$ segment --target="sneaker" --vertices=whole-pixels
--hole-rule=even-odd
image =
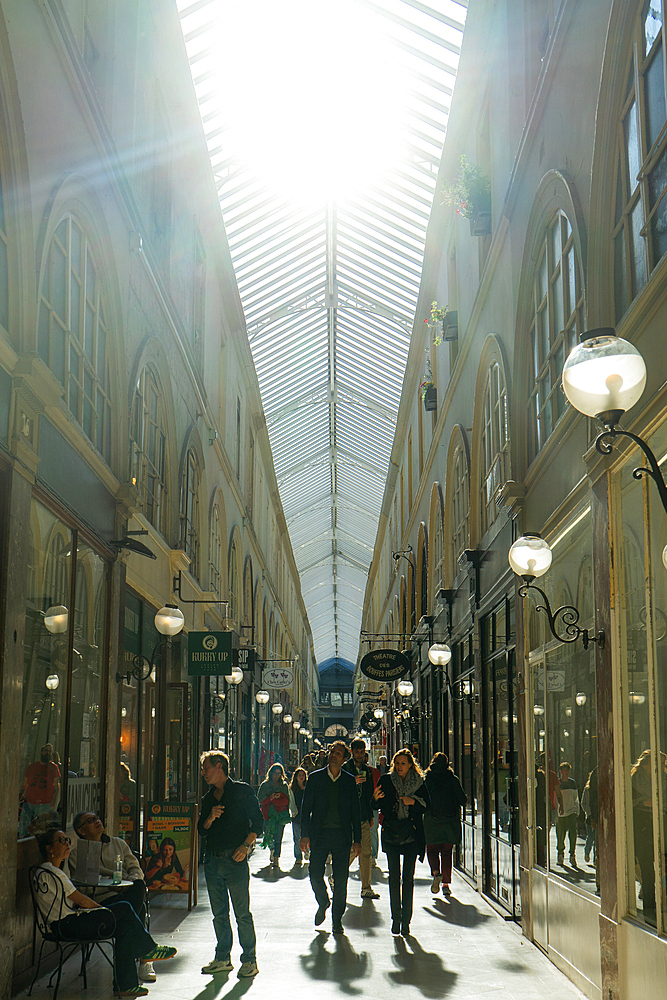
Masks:
[[[442,886],[442,891],[443,895],[448,897],[451,896],[451,888],[449,884],[445,883]]]
[[[138,976],[141,981],[146,982],[155,982],[157,978],[152,962],[140,962],[138,969]]]
[[[156,961],[161,961],[173,958],[177,953],[177,949],[173,947],[161,945],[156,945],[152,952],[143,957],[143,963],[148,963]]]
[[[557,864],[559,865],[563,865],[564,863],[564,854],[559,853],[557,857]]]
[[[433,879],[431,887],[431,893],[436,894],[440,891],[441,881],[441,875],[438,874],[433,876]]]
[[[361,890],[361,898],[367,898],[376,899],[380,898],[380,894],[374,891],[372,888],[368,887]]]
[[[242,964],[237,974],[239,978],[250,978],[256,976],[259,971],[256,961],[249,961]]]
[[[212,974],[231,971],[234,968],[230,958],[222,960],[213,960],[201,969],[202,974]]]
[[[119,991],[119,996],[124,998],[125,997],[141,997],[145,996],[149,994],[149,990],[145,987],[140,986],[136,986],[124,991]]]

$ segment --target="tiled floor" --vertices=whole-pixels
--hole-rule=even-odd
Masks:
[[[352,872],[348,890],[348,907],[344,919],[346,934],[338,938],[330,934],[330,919],[318,930],[312,925],[316,907],[308,879],[308,866],[290,871],[291,857],[282,859],[283,870],[276,872],[268,868],[268,851],[258,850],[251,860],[251,905],[257,930],[259,975],[253,980],[238,980],[239,953],[236,937],[232,955],[235,971],[213,977],[201,975],[200,968],[214,956],[214,941],[207,895],[202,872],[198,904],[189,914],[183,899],[159,897],[152,902],[152,934],[158,942],[178,946],[177,958],[157,965],[158,981],[150,986],[150,1000],[218,1000],[234,1000],[251,990],[254,998],[304,1000],[364,996],[382,1000],[392,994],[406,1000],[492,1000],[574,1000],[583,996],[512,924],[505,921],[456,875],[451,899],[431,897],[427,865],[418,865],[415,887],[415,908],[410,939],[394,938],[390,933],[388,890],[385,871],[374,868],[374,880],[380,900],[360,900],[358,873]],[[112,995],[110,968],[99,958],[89,968],[89,988],[83,992],[76,957],[67,963],[57,1000],[91,1000]],[[48,1000],[53,994],[42,977],[32,993],[36,1000]]]

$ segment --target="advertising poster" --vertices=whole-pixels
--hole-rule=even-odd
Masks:
[[[161,802],[150,801],[145,806],[143,864],[147,889],[152,892],[188,893],[189,909],[196,900],[196,827],[198,808],[195,803]]]

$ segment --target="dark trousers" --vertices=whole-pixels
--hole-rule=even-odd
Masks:
[[[383,844],[388,864],[391,916],[393,925],[400,924],[401,928],[407,929],[410,923],[413,907],[414,875],[418,848],[416,843],[409,843],[397,846]],[[403,860],[401,873],[401,855]]]
[[[106,895],[96,897],[97,901],[104,906],[108,906],[111,903],[125,900],[131,904],[136,914],[145,926],[147,922],[146,897],[146,887],[145,882],[141,879],[137,879],[129,886],[123,887]]]
[[[452,854],[454,845],[450,843],[427,844],[427,855],[432,875],[441,874],[443,883],[447,884],[451,884],[452,868]]]
[[[332,871],[334,884],[332,910],[332,919],[334,924],[339,923],[346,908],[347,887],[349,867],[350,839],[349,834],[341,829],[322,829],[310,837],[310,862],[309,875],[314,894],[319,906],[328,905],[329,897],[324,878],[325,867],[328,854],[332,855]]]
[[[115,946],[116,978],[119,990],[125,991],[138,985],[138,979],[135,960],[149,954],[155,947],[155,942],[146,930],[129,902],[125,901],[118,901],[106,904],[115,917],[116,927],[114,936]],[[68,940],[82,940],[96,936],[98,925],[94,910],[86,910],[77,915],[68,916],[51,924],[51,931],[61,930]]]

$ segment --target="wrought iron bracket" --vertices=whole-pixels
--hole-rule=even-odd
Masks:
[[[578,609],[573,606],[564,605],[554,611],[552,611],[547,595],[543,590],[532,582],[532,578],[524,578],[524,585],[519,588],[519,595],[523,598],[527,597],[529,590],[536,590],[541,596],[545,605],[535,605],[538,612],[543,611],[547,617],[552,635],[560,641],[569,643],[575,642],[581,637],[584,649],[587,649],[590,643],[597,643],[602,650],[605,645],[605,634],[603,630],[598,630],[596,634],[592,634],[588,629],[583,629],[577,624],[580,616]],[[561,636],[556,630],[559,618],[564,626],[565,634]]]
[[[649,468],[642,466],[634,469],[632,474],[635,479],[640,480],[644,475],[652,478],[657,487],[663,508],[667,514],[667,487],[655,455],[647,443],[639,436],[618,426],[614,423],[610,423],[597,437],[595,441],[596,450],[603,455],[609,455],[613,449],[613,442],[616,437],[625,437],[630,439],[641,449],[649,464]],[[611,417],[617,411],[612,411]],[[604,419],[603,415],[599,416]]]
[[[116,672],[116,682],[119,683],[124,680],[128,685],[132,676],[139,682],[147,681],[155,666],[155,660],[158,650],[166,649],[170,649],[174,646],[170,638],[164,638],[155,645],[150,660],[143,654],[138,654],[133,657],[133,669],[124,673]],[[160,657],[162,660],[162,653]]]

